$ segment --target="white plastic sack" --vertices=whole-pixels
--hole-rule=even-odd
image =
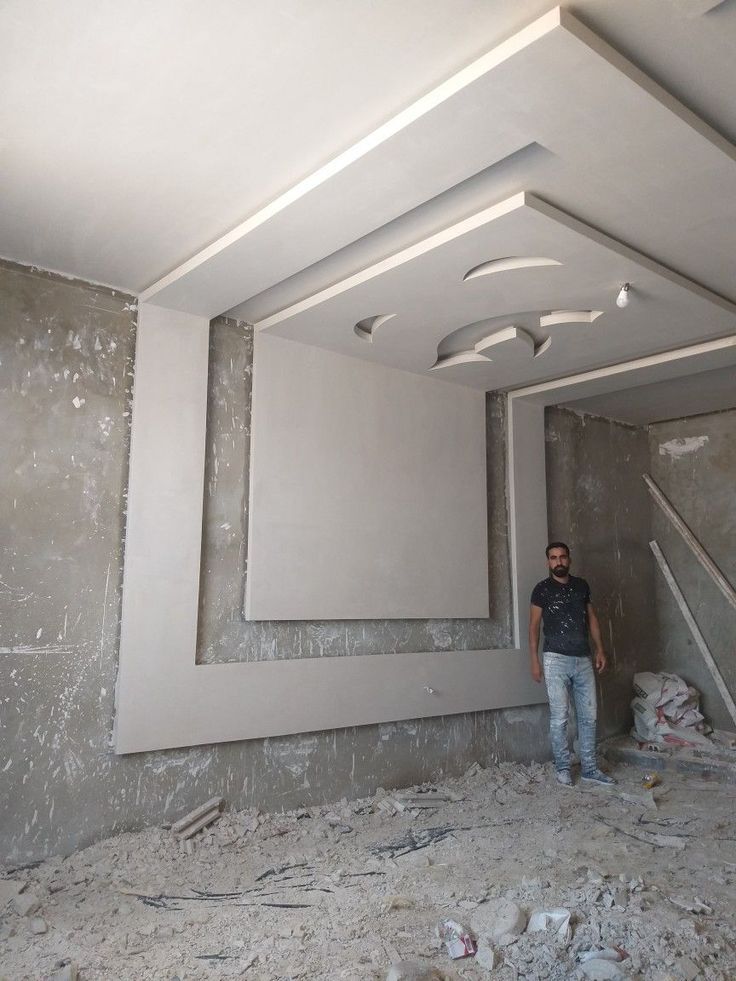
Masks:
[[[526,932],[531,933],[545,931],[553,933],[566,944],[570,941],[572,934],[570,923],[571,914],[570,910],[563,908],[553,908],[549,909],[538,909],[531,912]]]
[[[710,741],[705,733],[708,729],[698,708],[699,692],[678,676],[670,673],[641,672],[634,675],[634,688],[635,696],[631,703],[634,720],[634,726],[631,735],[641,743],[680,745],[685,746],[709,746]]]

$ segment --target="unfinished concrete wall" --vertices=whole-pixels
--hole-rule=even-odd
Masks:
[[[652,476],[730,582],[736,585],[736,411],[728,411],[656,424],[649,428]],[[688,547],[658,508],[653,507],[652,536],[659,542],[677,581],[731,693],[736,697],[736,613],[697,561]],[[714,727],[734,730],[734,724],[662,575],[655,572],[659,640],[663,669],[679,674],[703,693],[703,712]]]
[[[573,556],[573,573],[588,579],[611,666],[599,683],[600,731],[603,736],[627,729],[631,723],[631,682],[635,671],[656,669],[657,649],[653,560],[649,551],[650,513],[648,494],[641,478],[649,464],[647,430],[554,407],[546,412],[548,511],[550,539],[568,542]],[[543,550],[540,556],[540,580],[545,574]]]
[[[216,793],[234,805],[276,809],[370,793],[377,785],[398,786],[462,771],[471,761],[544,758],[548,755],[544,707],[488,712],[116,758],[110,747],[118,645],[130,394],[136,307],[130,297],[0,262],[0,408],[5,438],[0,466],[0,544],[3,574],[0,578],[0,859],[16,865],[53,853],[64,853],[111,833],[169,820]],[[503,401],[489,397],[487,407],[491,618],[477,621],[399,621],[319,623],[245,623],[242,618],[247,526],[247,472],[252,344],[248,330],[231,322],[215,321],[212,331],[200,638],[201,661],[510,646],[510,589],[505,492]]]

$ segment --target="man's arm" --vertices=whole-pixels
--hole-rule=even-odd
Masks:
[[[539,683],[542,679],[542,668],[538,653],[541,620],[542,618],[542,608],[531,603],[530,609],[529,632],[530,667],[533,680]]]
[[[600,629],[600,625],[592,603],[589,602],[586,606],[588,621],[590,635],[593,643],[595,669],[599,674],[605,670],[607,663],[607,658],[603,646]]]

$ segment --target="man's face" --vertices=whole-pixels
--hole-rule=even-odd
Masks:
[[[550,550],[548,557],[548,566],[550,570],[555,577],[562,578],[566,577],[569,573],[570,561],[570,556],[564,549],[554,548]]]

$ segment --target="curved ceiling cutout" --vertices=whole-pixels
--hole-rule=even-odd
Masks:
[[[592,324],[595,320],[603,314],[603,311],[589,310],[556,310],[547,315],[540,316],[540,327],[549,327],[555,325],[581,323]]]
[[[463,277],[463,282],[483,276],[505,271],[523,269],[541,266],[558,266],[563,264],[557,260],[543,257],[510,256],[484,262],[470,269]]]
[[[465,364],[512,360],[516,361],[530,359],[536,356],[535,339],[522,327],[510,326],[479,339],[473,348],[443,357],[439,357],[430,370],[435,370]]]
[[[374,332],[386,322],[397,315],[393,314],[376,315],[362,320],[355,324],[354,331],[357,337],[372,344]]]
[[[545,354],[550,347],[552,343],[552,338],[553,337],[549,336],[535,348],[534,355],[535,359]]]
[[[478,363],[489,364],[489,358],[470,350],[471,351],[463,351],[456,354],[438,358],[434,365],[429,369],[433,371],[460,365]]]

